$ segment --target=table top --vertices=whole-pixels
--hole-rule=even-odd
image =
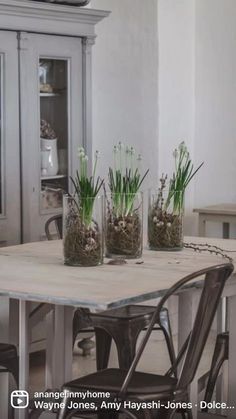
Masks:
[[[212,205],[200,208],[196,208],[192,211],[202,214],[223,215],[231,215],[236,216],[236,204],[228,203],[221,203],[223,204]]]
[[[106,260],[103,266],[86,268],[65,266],[63,262],[62,249],[62,241],[50,241],[31,243],[3,248],[0,249],[0,295],[24,300],[85,307],[98,310],[121,306],[126,304],[146,301],[160,296],[172,285],[178,280],[190,273],[226,261],[220,256],[212,255],[207,252],[201,253],[188,249],[176,252],[159,252],[144,250],[142,260],[130,260],[124,265],[108,265]],[[236,259],[236,241],[232,240],[199,238],[195,237],[186,237],[185,241],[197,243],[207,243],[219,246],[223,249],[235,252],[229,254]]]

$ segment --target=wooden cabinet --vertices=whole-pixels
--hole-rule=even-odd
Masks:
[[[19,243],[21,239],[21,212],[20,189],[20,154],[19,111],[19,89],[18,68],[17,45],[17,38],[15,33],[0,31],[0,247],[9,244]]]
[[[94,25],[109,13],[102,11],[34,2],[13,0],[4,1],[0,0],[0,160],[1,164],[0,177],[0,245],[40,240],[44,239],[44,224],[49,217],[62,211],[62,194],[70,190],[70,179],[78,166],[77,151],[79,146],[84,146],[88,154],[92,152],[91,79],[91,48],[95,40]]]
[[[70,186],[69,175],[73,174],[78,165],[77,153],[78,147],[83,145],[83,98],[82,93],[83,89],[82,74],[82,43],[80,38],[20,33],[20,74],[21,96],[21,109],[25,109],[21,117],[22,149],[23,212],[24,241],[38,240],[44,237],[44,225],[49,216],[62,211],[62,194],[67,192]],[[47,127],[40,134],[40,124]],[[42,163],[44,156],[46,161],[45,168]],[[54,138],[50,138],[51,134],[47,128],[52,131]]]

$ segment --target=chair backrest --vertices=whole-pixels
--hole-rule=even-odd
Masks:
[[[47,221],[45,224],[45,230],[46,236],[48,240],[53,240],[53,236],[51,234],[49,230],[51,224],[54,223],[56,227],[57,237],[58,239],[62,239],[62,215],[60,214],[53,216],[47,220]]]
[[[234,270],[234,266],[230,263],[227,263],[206,268],[185,277],[172,286],[161,299],[158,305],[145,335],[137,351],[136,355],[126,376],[120,392],[120,397],[123,398],[126,392],[131,379],[153,329],[153,328],[159,318],[161,310],[164,305],[170,296],[176,293],[189,282],[204,275],[205,275],[202,291],[195,319],[191,333],[185,346],[184,358],[176,389],[186,389],[193,380],[201,358],[208,336],[221,296],[226,281]],[[180,362],[182,356],[177,358]]]

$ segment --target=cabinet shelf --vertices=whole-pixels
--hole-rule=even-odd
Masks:
[[[47,93],[41,92],[39,93],[40,97],[44,98],[49,97],[57,97],[61,95],[58,93]]]
[[[41,180],[47,180],[60,179],[65,178],[68,176],[65,174],[58,174],[60,175],[50,176],[41,176]]]

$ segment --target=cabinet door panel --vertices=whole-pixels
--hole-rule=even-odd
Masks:
[[[82,107],[82,53],[81,38],[76,38],[22,33],[20,43],[21,126],[22,130],[23,184],[23,227],[24,241],[31,241],[44,239],[44,225],[47,219],[53,215],[62,212],[62,193],[67,192],[70,187],[69,177],[74,171],[77,165],[77,148],[82,145],[83,140]]]
[[[19,89],[18,74],[18,63],[17,34],[14,32],[8,32],[0,31],[0,246],[15,244],[20,243],[21,236],[20,193],[20,162],[19,139],[19,98],[18,93]]]

